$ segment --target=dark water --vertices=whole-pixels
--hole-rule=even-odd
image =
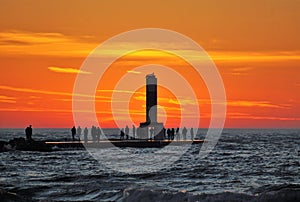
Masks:
[[[0,184],[3,189],[37,199],[47,199],[69,201],[111,201],[122,200],[124,190],[133,189],[139,189],[178,192],[184,190],[192,194],[201,194],[206,193],[213,194],[226,192],[243,193],[254,195],[262,192],[270,186],[283,185],[300,185],[300,160],[299,156],[300,146],[300,129],[287,130],[279,129],[225,129],[214,150],[205,158],[195,158],[200,146],[194,145],[182,157],[167,168],[154,173],[132,174],[122,173],[106,168],[102,163],[97,161],[86,150],[69,150],[49,152],[36,152],[14,151],[0,153]],[[70,129],[35,129],[33,137],[37,139],[63,139],[70,136]],[[23,129],[0,129],[0,140],[6,140],[23,136]],[[105,154],[110,156],[110,148],[103,149]],[[110,134],[117,134],[117,130],[105,130]],[[151,151],[151,149],[142,149],[128,148],[127,150],[144,150]],[[204,134],[204,130],[199,131]]]

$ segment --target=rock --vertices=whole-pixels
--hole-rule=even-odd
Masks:
[[[8,142],[2,141],[0,141],[0,152],[4,152],[8,151]]]
[[[11,146],[13,148],[17,150],[28,151],[39,151],[44,152],[52,151],[52,150],[51,146],[47,145],[45,142],[41,141],[37,141],[31,140],[32,141],[27,141],[23,138],[14,138],[14,139],[9,141],[9,143]]]

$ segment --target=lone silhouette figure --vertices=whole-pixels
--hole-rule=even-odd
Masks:
[[[30,125],[25,129],[26,139],[27,141],[31,141],[32,139],[32,125]]]
[[[175,133],[175,129],[173,127],[171,130],[171,140],[174,140]]]
[[[151,141],[154,137],[154,127],[151,127],[150,130],[150,139]]]
[[[185,126],[182,131],[183,139],[184,140],[186,140],[187,130]]]
[[[77,131],[78,137],[80,142],[80,140],[82,130],[80,126],[78,126]]]
[[[194,132],[192,127],[190,131],[191,136],[191,140],[195,139],[194,138]]]
[[[167,139],[170,140],[171,140],[171,131],[169,127],[167,130]]]
[[[129,128],[127,124],[125,130],[126,139],[129,139]]]
[[[100,140],[100,137],[102,133],[100,128],[98,126],[97,128],[97,142],[101,141]]]
[[[73,126],[72,130],[71,128],[72,136],[72,140],[74,141],[75,140],[76,130],[75,126]]]
[[[120,139],[123,140],[125,135],[124,131],[123,130],[122,128],[120,131]]]
[[[135,139],[135,137],[136,129],[134,125],[132,125],[132,129],[133,137],[132,135],[133,139]]]
[[[85,127],[84,132],[84,143],[87,143],[88,141],[88,131],[87,127]]]

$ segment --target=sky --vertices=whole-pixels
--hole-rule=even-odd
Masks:
[[[224,1],[213,0],[207,1],[196,0],[180,1],[175,0],[131,1],[92,1],[71,1],[57,0],[33,1],[29,0],[19,1],[0,0],[0,65],[1,69],[0,80],[0,128],[25,127],[30,123],[35,127],[47,127],[56,128],[73,126],[72,96],[75,80],[78,75],[90,75],[91,72],[80,70],[86,58],[96,47],[115,35],[131,30],[145,28],[158,28],[172,30],[192,39],[205,49],[215,64],[222,78],[226,94],[226,103],[227,110],[225,128],[299,128],[300,124],[300,12],[300,0],[265,0],[243,1],[234,0]],[[192,110],[195,106],[200,108],[199,127],[208,127],[211,120],[211,101],[209,93],[202,79],[189,69],[189,63],[176,56],[157,51],[143,51],[123,56],[113,63],[99,83],[95,95],[83,97],[82,102],[93,99],[98,120],[102,127],[116,127],[116,120],[120,121],[124,126],[133,124],[124,116],[127,112],[120,107],[126,96],[130,94],[129,107],[130,117],[135,125],[145,121],[145,88],[141,87],[134,92],[124,89],[114,89],[122,76],[128,74],[135,81],[144,82],[145,74],[152,73],[152,69],[132,70],[140,66],[154,63],[167,66],[179,72],[188,79],[196,95],[196,99],[184,96],[185,89],[176,94],[164,86],[158,86],[159,118],[168,127],[176,127],[179,123],[183,109],[192,124],[197,114]],[[126,44],[117,45],[106,54],[117,54]],[[116,117],[112,115],[112,106],[119,106]],[[156,70],[159,83],[165,78]],[[180,88],[181,83],[176,81],[176,85]],[[187,127],[198,127],[191,124]],[[183,98],[181,104],[178,99]]]

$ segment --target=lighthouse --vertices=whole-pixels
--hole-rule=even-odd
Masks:
[[[154,74],[153,72],[152,74],[148,74],[146,77],[146,123],[156,123],[157,121],[157,79]]]
[[[164,128],[163,123],[158,123],[157,120],[157,79],[153,72],[152,74],[150,74],[146,75],[146,122],[144,122],[140,123],[140,126],[138,130],[138,134],[139,138],[144,139],[155,139],[157,140],[164,139]]]

